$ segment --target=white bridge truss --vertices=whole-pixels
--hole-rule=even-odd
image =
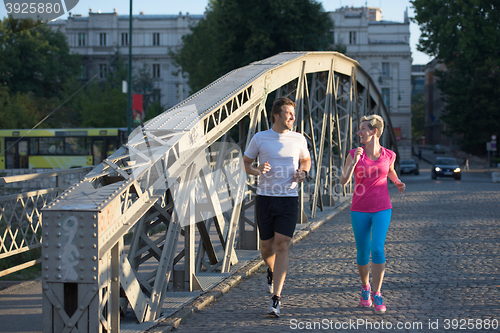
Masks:
[[[296,130],[306,135],[312,159],[311,180],[301,185],[300,205],[302,222],[327,206],[331,206],[353,191],[350,185],[344,188],[339,185],[340,175],[348,150],[359,145],[357,133],[359,119],[365,114],[383,115],[386,125],[382,141],[384,146],[397,152],[396,142],[390,119],[379,93],[370,77],[356,61],[336,52],[299,52],[280,54],[233,71],[135,130],[126,144],[86,175],[83,180],[69,188],[43,210],[42,270],[44,323],[42,332],[119,332],[120,312],[130,306],[139,322],[158,320],[166,293],[179,288],[190,291],[203,289],[198,278],[203,273],[224,274],[238,261],[235,249],[258,249],[258,233],[253,216],[256,179],[241,171],[240,156],[254,133],[269,128],[269,114],[266,107],[277,97],[286,96],[296,102]]]

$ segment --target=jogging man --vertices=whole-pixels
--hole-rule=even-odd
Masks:
[[[298,184],[304,181],[311,167],[311,161],[305,137],[301,134],[291,131],[295,120],[295,103],[287,98],[277,98],[273,103],[271,113],[272,129],[256,133],[243,156],[245,171],[250,174],[259,176],[256,201],[256,214],[260,237],[261,255],[268,266],[267,283],[267,291],[273,293],[269,307],[268,312],[278,317],[280,316],[280,297],[289,263],[289,247],[298,219]],[[257,166],[252,165],[257,156],[259,161]]]

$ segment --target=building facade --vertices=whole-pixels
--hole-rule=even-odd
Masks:
[[[334,43],[346,46],[346,55],[356,60],[373,79],[381,94],[391,117],[392,124],[399,139],[398,149],[401,159],[411,158],[411,94],[412,90],[411,83],[411,68],[412,60],[409,42],[410,38],[409,19],[406,11],[402,22],[386,21],[382,19],[382,12],[380,8],[374,7],[344,7],[329,13],[334,22]]]
[[[204,15],[189,15],[189,13],[176,15],[148,15],[142,14],[133,16],[132,53],[133,75],[138,76],[140,71],[149,72],[152,77],[152,87],[148,87],[145,92],[132,90],[136,93],[145,93],[145,100],[148,94],[159,97],[163,108],[169,108],[186,98],[189,94],[187,79],[179,74],[179,69],[174,66],[169,52],[174,51],[181,45],[182,36],[190,32],[190,26],[196,24]],[[128,60],[129,48],[129,15],[119,15],[116,11],[112,13],[93,12],[91,8],[88,17],[77,15],[69,16],[67,20],[59,20],[49,23],[53,29],[59,29],[66,35],[71,51],[82,55],[83,61],[81,79],[88,80],[94,76],[105,77],[110,65],[109,63],[116,53],[120,52],[126,64]]]

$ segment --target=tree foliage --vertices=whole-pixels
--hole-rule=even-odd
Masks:
[[[254,61],[261,60],[279,53],[287,51],[301,51],[305,41],[308,50],[327,50],[332,48],[331,41],[333,22],[323,8],[321,4],[314,0],[210,0],[205,18],[201,19],[196,26],[191,27],[191,34],[183,36],[183,46],[173,56],[175,63],[188,73],[190,88],[194,92],[199,90],[218,78],[234,69],[245,66]],[[319,43],[310,43],[314,38],[318,39]]]
[[[15,21],[20,25],[25,27],[34,26],[33,28],[13,33],[9,19],[4,18],[0,25],[0,83],[9,87],[11,92],[31,93],[38,97],[40,96],[48,98],[57,97],[65,83],[75,78],[80,72],[81,61],[80,56],[70,53],[69,47],[64,34],[59,31],[54,31],[45,24],[36,26],[36,22],[29,19]]]
[[[422,34],[419,41],[418,50],[436,57],[446,65],[447,70],[435,73],[439,77],[438,86],[442,93],[446,105],[442,118],[450,127],[450,132],[461,134],[464,138],[462,145],[466,150],[471,151],[478,148],[484,151],[485,142],[489,141],[492,134],[497,134],[500,127],[500,109],[497,104],[500,91],[500,3],[496,0],[411,0],[416,12],[415,21],[419,23]]]
[[[412,96],[411,110],[412,114],[412,128],[411,132],[413,136],[413,140],[418,140],[424,135],[425,121],[424,119],[425,115],[425,97],[423,93],[419,93]]]

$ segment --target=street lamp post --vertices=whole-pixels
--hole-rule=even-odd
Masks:
[[[128,134],[129,136],[131,132],[132,112],[132,0],[130,0],[129,24],[129,64],[128,75],[129,73],[128,82],[128,101],[127,120]]]

